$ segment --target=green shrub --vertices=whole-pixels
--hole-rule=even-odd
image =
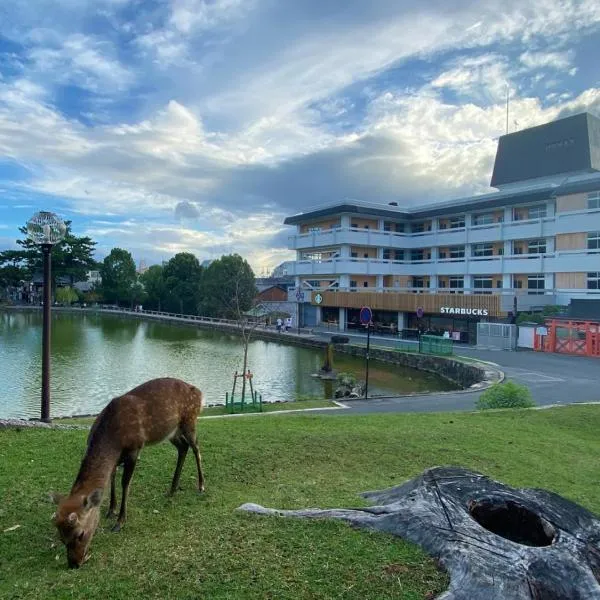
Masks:
[[[337,375],[337,382],[338,386],[347,386],[352,387],[356,386],[356,378],[354,374],[345,372],[342,372]]]
[[[530,390],[525,386],[511,381],[507,381],[501,384],[496,384],[484,391],[476,403],[477,408],[481,410],[503,408],[527,408],[535,406]]]

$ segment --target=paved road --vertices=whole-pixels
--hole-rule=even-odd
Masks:
[[[466,346],[455,346],[455,351],[459,355],[493,363],[499,366],[508,378],[528,386],[536,403],[541,406],[600,401],[600,359],[554,354],[550,354],[527,351],[512,352],[496,350],[481,350]],[[423,396],[401,397],[369,401],[359,400],[348,402],[349,410],[331,411],[331,414],[347,414],[395,412],[428,412],[473,410],[480,392],[454,393],[450,392]],[[387,338],[373,338],[372,342],[379,346],[392,346],[395,342]],[[364,336],[352,334],[352,343],[364,343]]]

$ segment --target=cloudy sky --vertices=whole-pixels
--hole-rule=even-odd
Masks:
[[[511,131],[585,110],[600,114],[600,2],[593,0],[501,0],[409,2],[405,0],[1,0],[0,5],[0,249],[12,247],[20,226],[38,209],[52,210],[73,221],[74,231],[97,239],[99,259],[115,245],[129,249],[137,260],[154,263],[186,249],[202,259],[236,251],[248,257],[258,273],[290,257],[283,217],[322,203],[352,198],[376,202],[419,204],[488,190],[497,137],[505,132],[505,93],[509,83]]]

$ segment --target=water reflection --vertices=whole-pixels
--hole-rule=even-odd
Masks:
[[[230,334],[108,315],[55,313],[53,317],[52,340],[52,416],[98,412],[110,399],[151,378],[163,376],[179,377],[196,385],[204,391],[208,403],[223,403],[226,392],[231,390],[234,372],[242,367],[242,348],[239,338]],[[41,313],[0,312],[0,416],[39,416],[41,368]],[[266,401],[287,400],[303,396],[331,397],[334,385],[310,377],[323,363],[323,352],[255,339],[249,346],[249,364],[254,374],[254,384]],[[370,375],[370,392],[388,395],[431,390],[450,389],[448,383],[436,376],[391,365],[372,363]],[[353,372],[359,377],[363,376],[364,360],[338,354],[335,359],[336,369]]]

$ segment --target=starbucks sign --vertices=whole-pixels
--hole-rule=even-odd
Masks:
[[[488,316],[488,309],[482,308],[470,308],[448,307],[440,307],[440,314],[458,315],[473,316]]]

